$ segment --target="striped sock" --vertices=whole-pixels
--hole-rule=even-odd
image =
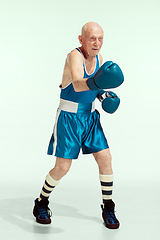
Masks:
[[[105,204],[107,200],[108,200],[112,199],[113,183],[113,174],[111,175],[101,175],[100,173],[99,177],[101,185],[102,194],[103,204]]]
[[[48,175],[46,177],[45,182],[43,186],[42,190],[38,199],[38,201],[41,201],[43,199],[48,199],[51,193],[55,187],[55,186],[60,182],[55,180],[50,176],[49,172]]]

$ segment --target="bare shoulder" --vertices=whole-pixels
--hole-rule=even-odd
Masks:
[[[67,57],[67,60],[70,71],[71,76],[72,80],[72,81],[83,78],[84,73],[83,66],[83,58],[82,54],[77,50],[75,49],[69,53]]]
[[[70,66],[70,64],[73,65],[71,64],[77,62],[78,65],[79,63],[83,62],[83,59],[82,54],[77,50],[75,49],[71,51],[67,56],[67,62]]]
[[[69,83],[75,79],[80,78],[78,77],[83,77],[83,58],[81,53],[75,49],[68,53],[68,54],[66,58],[65,64],[63,72],[62,83],[62,87],[66,87]]]

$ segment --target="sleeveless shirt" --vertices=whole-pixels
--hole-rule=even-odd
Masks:
[[[61,88],[60,98],[62,98],[62,99],[78,103],[92,103],[95,99],[97,95],[97,91],[92,91],[90,90],[78,92],[75,92],[72,82],[65,87],[66,88]],[[76,48],[76,50],[77,50],[82,54],[83,58],[83,62],[84,74],[83,78],[88,78],[94,76],[95,72],[96,73],[100,66],[99,62],[98,55],[96,55],[96,66],[94,72],[90,75],[88,74],[86,70],[84,57],[82,53],[79,48]]]

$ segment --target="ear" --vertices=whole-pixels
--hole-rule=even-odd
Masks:
[[[81,45],[82,45],[82,35],[79,35],[78,38]]]

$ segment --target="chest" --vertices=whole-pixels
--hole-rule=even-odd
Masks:
[[[96,67],[96,62],[97,64],[96,57],[94,60],[90,62],[91,61],[85,60],[85,68],[86,72],[90,75],[95,71]]]

